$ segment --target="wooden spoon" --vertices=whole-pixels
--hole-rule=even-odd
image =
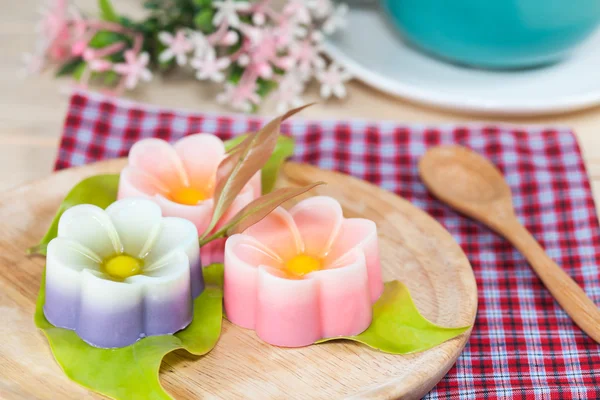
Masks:
[[[419,161],[419,173],[426,186],[436,197],[463,213],[485,224],[511,242],[526,258],[533,269],[557,301],[578,326],[600,344],[600,311],[575,281],[566,274],[556,263],[552,261],[535,239],[517,219],[513,209],[511,192],[500,171],[488,160],[467,148],[459,146],[441,146],[429,150]]]

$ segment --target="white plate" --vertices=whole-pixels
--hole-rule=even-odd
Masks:
[[[325,44],[326,51],[332,58],[345,67],[358,79],[384,92],[422,103],[457,110],[500,115],[521,115],[544,114],[570,111],[600,104],[600,30],[577,49],[570,58],[558,64],[542,68],[518,71],[488,71],[458,66],[438,60],[409,47],[375,9],[350,9],[347,28],[335,34]]]

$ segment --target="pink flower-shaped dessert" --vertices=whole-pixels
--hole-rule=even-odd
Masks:
[[[245,328],[255,329],[259,337],[270,344],[289,347],[305,346],[323,338],[354,335],[363,331],[370,325],[372,317],[372,305],[383,292],[376,225],[373,221],[358,218],[344,219],[340,204],[331,197],[318,196],[302,201],[288,211],[280,207],[241,234],[234,235],[227,239],[225,250],[224,297],[226,314],[230,321]]]
[[[225,156],[224,143],[216,136],[209,134],[194,134],[183,138],[172,145],[161,139],[145,139],[134,144],[129,153],[128,164],[122,171],[119,184],[118,198],[135,197],[145,197],[153,200],[160,206],[164,216],[171,216],[184,218],[194,223],[200,235],[208,226],[212,216],[214,204],[212,196],[215,188],[217,168]],[[218,223],[217,228],[221,226],[246,205],[261,194],[260,171],[250,180]],[[203,263],[206,263],[204,255],[210,252],[203,252]]]

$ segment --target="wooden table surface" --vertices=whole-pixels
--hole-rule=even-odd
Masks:
[[[22,0],[12,4],[0,14],[0,46],[2,53],[0,66],[0,190],[5,190],[29,181],[47,176],[51,172],[68,100],[64,90],[69,85],[66,79],[55,80],[51,72],[25,79],[18,76],[18,71],[21,66],[22,54],[32,48],[35,38],[34,25],[38,17],[37,10],[42,0]],[[349,85],[349,97],[345,100],[322,103],[303,112],[303,116],[309,118],[361,118],[394,120],[400,122],[446,123],[451,122],[488,121],[524,124],[567,125],[574,129],[582,147],[597,203],[600,197],[600,107],[567,114],[542,117],[513,118],[463,114],[429,108],[385,95],[358,82],[354,82]],[[214,102],[216,88],[193,81],[191,76],[176,75],[163,79],[155,79],[127,96],[137,100],[161,105],[208,111],[226,111]],[[141,0],[119,0],[116,4],[119,11],[132,14],[136,13]],[[89,0],[76,2],[85,12],[95,13],[95,1]],[[305,97],[307,101],[318,100],[317,87],[311,87]],[[273,107],[265,106],[260,113],[274,114]]]

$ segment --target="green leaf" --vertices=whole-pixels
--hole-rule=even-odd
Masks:
[[[137,28],[137,23],[128,17],[124,16],[120,16],[119,18],[119,22],[123,27],[128,28]]]
[[[36,326],[44,332],[57,362],[69,378],[83,386],[109,397],[122,400],[171,399],[161,386],[159,379],[159,369],[163,357],[170,352],[179,349],[185,349],[196,356],[208,353],[216,344],[220,335],[222,320],[222,290],[219,286],[208,285],[200,296],[195,299],[193,320],[187,328],[173,335],[152,336],[140,340],[134,344],[123,348],[113,349],[100,349],[87,344],[73,331],[55,327],[48,322],[43,313],[43,305],[45,301],[45,271],[38,296],[34,319]],[[214,264],[203,269],[204,275],[213,276],[222,270],[222,265]]]
[[[71,207],[80,204],[92,204],[104,208],[116,201],[118,188],[119,175],[114,174],[108,175],[98,175],[87,178],[77,184],[67,195],[61,204],[47,232],[39,244],[27,250],[29,254],[40,254],[45,255],[48,243],[57,236],[59,219],[66,210]]]
[[[115,84],[120,77],[116,72],[112,71],[108,71],[103,74],[103,84],[107,86],[111,86]]]
[[[212,0],[193,0],[194,5],[200,8],[205,7],[210,7],[212,4]]]
[[[279,135],[275,148],[271,156],[262,169],[261,174],[262,194],[267,194],[271,192],[275,185],[281,166],[287,159],[293,155],[295,146],[295,142],[293,138],[288,136]],[[248,135],[240,135],[225,142],[226,151],[228,152],[244,141]]]
[[[261,170],[261,174],[262,194],[266,194],[271,192],[275,185],[281,166],[287,159],[293,155],[295,146],[294,139],[291,137],[279,135],[277,143],[271,156]]]
[[[119,41],[123,41],[124,37],[118,33],[107,31],[98,31],[92,38],[89,43],[89,46],[93,48],[102,48],[110,45]]]
[[[110,0],[98,0],[98,6],[100,10],[101,18],[107,21],[118,23],[119,21],[119,17],[115,11],[113,6]]]
[[[230,69],[229,75],[227,79],[230,82],[235,85],[237,85],[241,79],[242,76],[244,72],[244,68],[240,66],[236,63]]]
[[[87,63],[83,62],[78,65],[77,65],[73,71],[72,75],[75,80],[79,81],[80,79],[87,67]]]
[[[218,287],[222,289],[224,285],[224,265],[220,263],[216,263],[208,266],[203,269],[203,274],[206,286],[210,285]]]
[[[73,59],[62,65],[56,73],[55,76],[58,77],[73,74],[78,67],[82,64],[85,65],[85,63],[80,57]]]
[[[270,92],[276,88],[277,88],[277,82],[272,80],[265,80],[261,78],[260,77],[257,81],[257,83],[258,87],[256,92],[259,96],[263,98],[267,96]]]
[[[470,329],[470,325],[465,327],[451,328],[442,327],[431,322],[421,315],[415,305],[406,286],[398,281],[386,282],[383,294],[373,307],[373,319],[371,325],[362,333],[356,336],[328,338],[316,342],[321,343],[333,340],[345,339],[359,342],[384,352],[394,354],[405,354],[423,351],[429,349],[458,336]]]
[[[144,8],[150,10],[158,10],[160,9],[160,5],[158,3],[154,2],[146,1],[148,2],[144,2],[143,7]]]
[[[215,29],[212,22],[214,15],[214,10],[211,8],[206,8],[195,14],[193,21],[195,26],[200,30],[205,33],[211,32]]]

